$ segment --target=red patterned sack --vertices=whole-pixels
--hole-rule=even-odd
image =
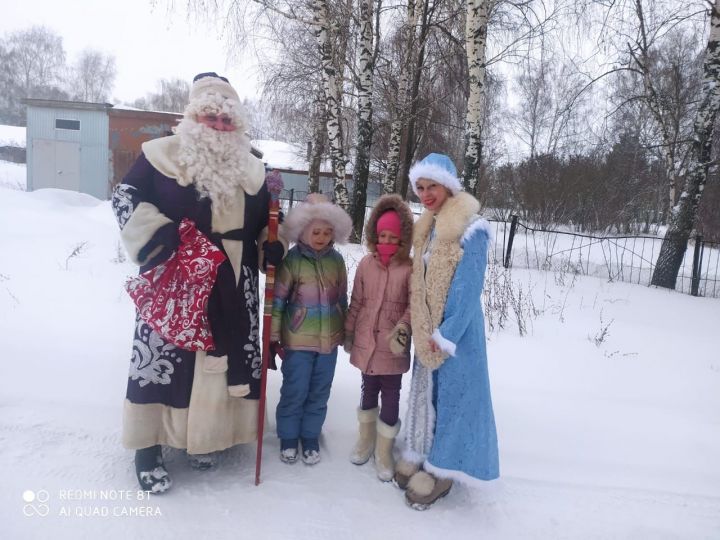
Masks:
[[[179,226],[180,246],[166,262],[135,277],[129,279],[124,286],[137,307],[141,318],[167,341],[185,350],[212,350],[214,346],[207,314],[209,296],[217,276],[218,267],[226,258],[222,251],[197,229],[193,221],[184,218]]]

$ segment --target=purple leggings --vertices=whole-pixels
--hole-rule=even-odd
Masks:
[[[378,402],[379,394],[381,394],[382,406],[379,416],[382,421],[389,426],[393,426],[397,423],[399,415],[399,400],[402,378],[402,374],[392,375],[372,375],[362,374],[361,401],[361,410],[367,410],[372,409],[378,406]]]

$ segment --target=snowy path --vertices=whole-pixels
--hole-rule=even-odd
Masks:
[[[133,320],[132,305],[122,289],[123,277],[134,272],[132,264],[116,262],[118,233],[107,204],[54,192],[29,194],[0,188],[0,316],[0,335],[4,353],[0,368],[0,468],[4,472],[0,500],[3,539],[127,538],[300,539],[471,539],[720,539],[720,360],[720,301],[583,277],[571,286],[548,273],[515,271],[512,279],[532,286],[536,306],[542,311],[525,337],[519,337],[513,324],[490,335],[489,352],[492,389],[500,443],[501,478],[478,490],[457,486],[432,509],[422,514],[406,507],[400,490],[376,480],[372,464],[355,467],[347,459],[355,434],[355,408],[359,395],[359,375],[341,352],[322,444],[323,461],[316,467],[280,463],[272,416],[280,382],[277,372],[271,378],[262,485],[254,487],[254,444],[224,452],[216,469],[205,472],[191,471],[182,452],[170,451],[167,458],[176,486],[166,495],[138,501],[131,454],[120,446],[120,426]],[[598,346],[592,341],[605,325],[609,332]],[[349,260],[362,256],[357,246],[346,249]],[[81,242],[87,243],[78,255],[68,259],[69,253]],[[47,505],[47,516],[23,515],[42,509]],[[37,496],[32,502],[22,498],[29,489]]]

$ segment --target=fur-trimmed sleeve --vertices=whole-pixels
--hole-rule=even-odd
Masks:
[[[448,294],[443,322],[433,333],[432,337],[441,349],[454,357],[457,344],[465,332],[469,324],[476,324],[471,314],[477,310],[476,302],[482,302],[482,293],[487,263],[487,256],[489,241],[489,235],[487,227],[481,226],[472,226],[463,237],[463,245],[464,253],[456,269]]]
[[[112,201],[112,206],[121,230],[121,238],[131,260],[137,264],[142,265],[157,255],[164,247],[161,241],[161,235],[155,235],[162,227],[172,223],[171,219],[160,212],[158,208],[154,203],[153,186],[153,178],[155,170],[142,153],[122,182],[113,190]],[[143,250],[148,254],[141,259],[138,254]]]

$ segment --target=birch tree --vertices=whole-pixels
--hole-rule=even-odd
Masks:
[[[138,98],[133,102],[133,106],[141,109],[158,111],[182,113],[189,100],[190,86],[186,79],[177,78],[158,80],[156,84],[158,91],[149,93],[143,98]]]
[[[342,73],[338,74],[332,49],[332,29],[327,0],[312,0],[312,23],[313,33],[316,39],[321,59],[322,79],[325,96],[328,140],[334,180],[334,198],[336,203],[346,210],[350,210],[350,203],[345,182],[346,158],[343,146],[342,111],[340,99],[342,92]]]
[[[105,54],[97,50],[85,49],[80,54],[72,69],[73,84],[73,98],[88,102],[102,102],[108,99],[113,88],[116,75],[115,57],[110,54]]]
[[[353,229],[352,242],[360,243],[364,226],[365,210],[367,199],[367,187],[370,168],[370,156],[373,134],[372,116],[373,110],[372,104],[375,57],[374,36],[374,19],[375,15],[374,0],[359,0],[360,43],[357,80],[356,84],[357,88],[358,100],[357,140],[355,162],[353,170],[353,203],[352,207]],[[379,1],[378,11],[382,2]]]
[[[320,178],[321,166],[327,137],[326,124],[326,112],[324,92],[318,91],[316,94],[316,99],[314,103],[314,113],[312,122],[313,128],[313,132],[309,158],[308,177],[308,192],[313,193],[320,191]]]
[[[23,98],[68,99],[68,95],[63,89],[63,73],[65,69],[65,54],[62,37],[45,26],[32,26],[31,28],[10,33],[0,46],[0,58],[2,62],[2,74],[0,78],[0,116],[6,122],[16,125],[25,125],[25,106],[20,102]]]
[[[467,191],[474,193],[478,179],[482,157],[482,138],[484,111],[487,37],[489,16],[494,0],[466,0],[466,25],[465,38],[467,57],[469,91],[465,127],[465,149],[463,176],[463,184]]]
[[[513,134],[528,148],[530,158],[540,154],[557,154],[578,153],[588,127],[585,117],[581,127],[578,116],[581,112],[586,112],[586,95],[580,91],[584,85],[572,65],[571,61],[565,61],[561,56],[550,49],[548,41],[542,35],[538,58],[528,57],[522,61],[520,74],[515,80],[514,89],[520,103],[510,115]]]
[[[347,35],[342,33],[344,22],[331,15],[331,0],[219,0],[209,5],[201,0],[188,0],[187,9],[203,17],[207,17],[207,12],[222,13],[225,26],[230,28],[236,47],[242,47],[250,35],[255,39],[260,16],[268,20],[278,17],[282,17],[308,29],[315,39],[319,56],[319,67],[324,100],[328,147],[333,170],[335,202],[348,211],[350,204],[345,179],[346,161],[342,115],[343,79]]]
[[[407,122],[409,99],[408,95],[410,79],[413,69],[414,51],[416,44],[418,17],[423,8],[424,0],[408,0],[407,9],[407,18],[403,30],[405,37],[405,45],[402,60],[400,64],[399,79],[389,139],[385,175],[383,182],[383,193],[395,193],[400,161],[400,154],[403,129]]]
[[[711,164],[711,153],[714,127],[720,103],[720,0],[714,0],[710,7],[710,27],[703,67],[702,97],[696,113],[689,164],[681,174],[684,178],[684,187],[677,203],[672,209],[667,231],[665,235],[653,274],[651,284],[671,289],[675,287],[677,277],[697,215],[698,208]]]
[[[396,183],[396,191],[405,197],[408,191],[408,172],[415,155],[417,139],[416,130],[419,118],[421,85],[426,69],[426,57],[428,40],[433,26],[437,24],[440,32],[440,24],[435,18],[437,9],[441,6],[442,2],[438,1],[431,2],[427,0],[422,5],[422,9],[420,14],[416,48],[417,52],[413,59],[411,75],[412,79],[408,96],[407,123],[405,141],[405,148],[403,158]]]
[[[632,59],[631,69],[635,71],[641,79],[644,91],[643,100],[656,125],[660,140],[659,150],[664,164],[667,183],[667,207],[669,211],[674,206],[677,199],[676,192],[680,173],[683,167],[683,149],[681,129],[682,125],[672,109],[671,102],[658,86],[659,81],[655,69],[658,63],[658,52],[652,49],[656,46],[655,41],[662,27],[667,24],[667,20],[659,22],[656,27],[648,28],[645,11],[641,0],[635,0],[634,8],[639,27],[635,44],[629,47],[629,52]],[[677,12],[670,15],[665,19],[674,20],[679,16]],[[685,62],[692,63],[692,58],[684,58]]]

